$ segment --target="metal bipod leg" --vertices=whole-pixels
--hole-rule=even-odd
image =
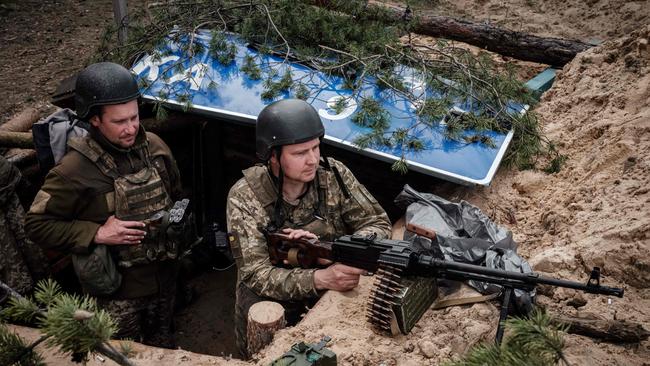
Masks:
[[[495,338],[495,342],[498,346],[501,344],[505,328],[505,322],[507,318],[509,312],[509,308],[511,303],[511,299],[513,291],[513,287],[504,287],[502,304],[497,331]]]

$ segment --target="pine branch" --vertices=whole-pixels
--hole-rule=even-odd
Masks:
[[[34,351],[35,347],[48,337],[42,337],[32,344],[28,346],[24,343],[23,339],[14,333],[10,332],[8,328],[4,324],[0,324],[0,351],[0,365],[33,366],[38,366],[45,365],[42,360],[42,357]]]
[[[551,319],[543,310],[534,310],[528,318],[514,318],[506,320],[506,337],[500,346],[492,344],[486,345],[479,345],[473,348],[461,359],[456,361],[445,363],[445,366],[483,366],[487,365],[502,366],[540,366],[557,365],[561,359],[567,366],[568,364],[563,352],[564,346],[563,336],[566,331],[566,326],[554,326]]]
[[[201,50],[195,34],[202,28],[213,28],[212,50],[221,49],[213,56],[225,65],[232,65],[235,45],[221,42],[225,31],[239,32],[249,43],[258,45],[259,54],[276,54],[283,58],[282,65],[287,65],[288,59],[329,75],[336,74],[344,78],[345,86],[357,94],[366,77],[375,81],[389,98],[404,99],[417,107],[417,119],[407,131],[408,139],[389,135],[379,138],[375,133],[390,133],[380,117],[379,124],[369,121],[367,115],[359,117],[357,122],[371,127],[373,136],[365,141],[415,151],[426,146],[414,131],[420,131],[421,127],[436,128],[454,103],[470,104],[470,110],[465,118],[447,127],[447,137],[464,144],[482,144],[493,147],[495,142],[484,131],[515,131],[511,146],[504,158],[504,163],[515,165],[522,169],[535,167],[540,157],[548,157],[549,164],[544,170],[550,173],[558,171],[565,159],[542,133],[534,113],[530,111],[522,115],[508,107],[513,102],[532,105],[532,96],[515,77],[511,67],[500,72],[486,53],[475,55],[441,39],[434,45],[401,42],[399,36],[409,32],[415,20],[407,18],[397,24],[388,15],[368,9],[364,1],[332,2],[330,9],[312,6],[310,1],[281,0],[266,2],[224,0],[216,2],[188,0],[152,7],[144,14],[134,13],[129,30],[133,42],[125,47],[108,46],[116,30],[111,27],[106,33],[99,54],[125,64],[170,39],[186,54],[158,75],[164,80],[168,71],[177,69],[180,74]],[[310,96],[306,88],[283,77],[278,82],[272,69],[262,71],[248,58],[240,69],[253,80],[264,80],[263,99],[275,99],[282,93],[292,93],[303,100]],[[414,95],[395,70],[407,66],[425,80],[427,90],[434,90],[442,102],[436,105],[420,95]],[[181,92],[169,88],[186,108],[192,107],[189,99]],[[180,40],[189,40],[189,44],[181,45]]]
[[[113,348],[108,342],[117,329],[117,326],[106,311],[98,309],[94,299],[88,296],[69,295],[62,292],[59,285],[51,280],[44,280],[37,284],[34,297],[39,301],[49,301],[45,303],[41,303],[47,310],[42,310],[31,300],[22,296],[0,282],[0,287],[9,289],[13,295],[8,308],[3,310],[3,315],[11,319],[23,320],[27,319],[32,320],[37,317],[44,336],[29,348],[33,349],[37,344],[45,341],[48,347],[57,347],[64,352],[83,356],[93,352],[98,352],[110,358],[121,365],[129,366],[133,365],[128,359]]]

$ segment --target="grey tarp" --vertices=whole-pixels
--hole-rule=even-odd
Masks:
[[[418,192],[406,184],[404,189],[395,199],[396,205],[406,209],[405,219],[407,224],[412,223],[435,231],[437,239],[433,242],[428,239],[407,231],[404,239],[412,242],[415,250],[424,251],[449,261],[460,262],[483,266],[490,268],[526,273],[532,272],[530,265],[516,253],[517,244],[513,240],[511,232],[497,225],[493,222],[476,207],[465,201],[458,203],[451,202],[432,194]],[[526,312],[534,301],[535,291],[529,292],[515,289],[515,298],[518,310]],[[468,284],[480,292],[486,294],[498,292],[503,288],[499,285],[470,280]]]

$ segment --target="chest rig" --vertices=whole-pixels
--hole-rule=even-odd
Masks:
[[[263,166],[255,166],[244,171],[244,177],[263,207],[269,219],[269,224],[264,229],[268,231],[276,231],[283,228],[300,229],[314,233],[323,240],[332,240],[346,231],[337,213],[340,209],[337,204],[330,196],[329,187],[332,183],[329,174],[329,164],[325,163],[317,171],[315,179],[311,182],[308,190],[295,206],[283,201],[282,223],[279,228],[274,225],[276,212],[273,205],[278,197],[278,185],[272,178],[267,168]],[[343,185],[342,179],[336,179],[339,185]],[[347,194],[347,188],[343,191]]]
[[[143,221],[147,226],[147,234],[139,245],[121,245],[111,247],[111,251],[116,253],[118,266],[127,267],[178,257],[178,249],[175,245],[169,246],[158,231],[166,229],[161,225],[154,225],[162,214],[172,208],[172,202],[165,188],[164,183],[157,169],[152,165],[152,161],[147,144],[134,148],[133,153],[140,154],[145,166],[135,173],[121,175],[112,156],[107,152],[95,141],[89,138],[83,139],[73,139],[68,142],[69,146],[79,152],[94,163],[102,173],[113,180],[115,216],[118,220],[133,221]]]

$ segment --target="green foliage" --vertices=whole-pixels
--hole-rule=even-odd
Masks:
[[[59,285],[50,279],[39,282],[36,287],[33,300],[28,298],[11,298],[8,307],[3,310],[3,318],[7,320],[35,323],[45,335],[42,339],[48,347],[58,347],[61,351],[71,353],[83,357],[90,352],[94,352],[117,331],[117,325],[106,311],[98,309],[94,299],[88,296],[71,295],[63,293]],[[19,348],[31,350],[34,345],[26,348],[11,335],[6,335],[4,328],[0,326],[0,349],[4,349],[1,345],[8,344],[13,349]],[[37,355],[31,355],[30,350],[28,359],[38,361]],[[9,363],[0,362],[4,365]]]
[[[399,159],[401,160],[396,160],[391,166],[391,170],[401,174],[406,174],[408,171],[408,166],[405,160],[403,159]]]
[[[61,288],[53,279],[49,278],[42,281],[39,281],[36,286],[34,296],[36,301],[41,304],[49,304],[53,303],[56,298],[61,294]]]
[[[451,100],[444,98],[428,98],[424,100],[424,102],[419,104],[419,107],[416,112],[421,121],[431,127],[436,126],[448,113],[453,104]]]
[[[543,169],[545,173],[551,174],[559,172],[564,164],[568,158],[566,155],[563,155],[559,154],[550,161],[548,166],[547,166]]]
[[[389,113],[380,105],[378,101],[372,98],[363,98],[359,104],[359,111],[352,117],[352,121],[357,124],[364,127],[369,127],[379,132],[384,132],[390,125]]]
[[[58,346],[63,352],[78,353],[85,353],[92,352],[102,343],[108,341],[117,330],[117,326],[106,311],[98,309],[94,300],[87,296],[81,297],[76,295],[62,294],[48,307],[47,314],[42,321],[42,331],[51,337],[46,343],[51,346]],[[87,316],[80,316],[80,310],[86,312]]]
[[[38,366],[45,365],[40,355],[24,343],[23,339],[11,331],[4,325],[0,323],[0,365],[31,366]],[[16,361],[19,357],[21,358],[17,361]]]
[[[554,156],[543,170],[545,172],[548,174],[553,174],[559,172],[564,164],[568,158],[568,156],[560,154],[553,143],[549,143],[549,147],[550,155]]]
[[[237,48],[232,42],[228,42],[224,33],[219,31],[211,31],[211,39],[209,45],[209,51],[210,55],[217,59],[221,64],[226,66],[231,64],[234,60],[236,55]],[[196,52],[197,55],[200,52]],[[197,45],[200,43],[196,43]]]
[[[264,82],[265,91],[261,95],[263,99],[273,99],[277,98],[280,94],[289,91],[293,84],[293,78],[291,73],[290,68],[287,67],[282,77],[277,81],[274,80],[274,74],[270,74]]]
[[[348,98],[342,97],[344,98],[339,98],[334,104],[332,108],[336,113],[337,114],[339,114],[343,112],[347,106],[349,101],[349,98]]]
[[[11,321],[25,323],[31,323],[40,315],[41,309],[39,309],[38,305],[28,298],[12,298],[9,301],[7,307],[2,310],[2,319],[6,321]]]
[[[255,61],[254,56],[246,55],[244,59],[244,63],[240,69],[243,72],[252,80],[260,80],[262,76],[261,75],[261,70]]]
[[[168,113],[167,109],[163,106],[161,102],[156,102],[158,103],[154,104],[153,110],[155,114],[155,119],[161,121],[165,121],[168,117]]]
[[[557,365],[561,360],[566,362],[563,352],[564,346],[563,335],[568,327],[553,325],[550,317],[542,311],[536,310],[527,319],[519,318],[513,318],[506,321],[506,335],[501,345],[485,344],[474,347],[460,360],[445,364],[445,366],[540,366]]]
[[[305,84],[299,82],[295,84],[293,88],[295,97],[302,100],[306,100],[309,98],[310,94],[309,90]]]
[[[128,340],[119,343],[120,353],[127,357],[131,357],[135,355],[135,350],[134,350],[132,341]]]
[[[419,45],[410,40],[405,44],[400,40],[417,20],[417,12],[413,12],[413,19],[392,20],[387,11],[361,0],[330,0],[325,7],[314,6],[310,1],[283,0],[254,2],[186,0],[134,10],[129,27],[130,44],[114,47],[116,28],[110,25],[105,34],[97,58],[131,64],[134,59],[153,49],[171,33],[171,39],[194,39],[197,29],[212,29],[212,38],[206,50],[223,65],[232,65],[237,49],[227,39],[225,31],[238,32],[262,54],[273,54],[284,59],[283,63],[295,61],[325,73],[343,76],[345,88],[353,91],[353,97],[360,101],[360,109],[353,117],[354,122],[369,128],[368,135],[357,139],[364,146],[396,146],[405,151],[419,151],[427,146],[414,131],[420,131],[422,127],[437,128],[444,117],[446,138],[462,143],[495,146],[494,142],[485,132],[491,130],[503,132],[513,129],[514,134],[510,147],[503,160],[506,165],[514,165],[521,169],[535,168],[540,157],[547,157],[551,164],[543,170],[550,172],[558,171],[565,160],[542,134],[534,112],[529,111],[523,115],[509,107],[513,103],[535,105],[534,97],[517,78],[514,67],[497,67],[488,53],[475,55],[441,39],[433,45]],[[239,69],[253,80],[264,80],[262,98],[272,100],[289,91],[297,98],[306,99],[310,96],[307,87],[298,80],[293,80],[288,68],[257,64],[253,57],[246,56]],[[406,131],[389,131],[390,117],[372,98],[360,96],[359,86],[365,77],[372,77],[389,97],[410,100],[417,108],[418,120]],[[415,95],[395,71],[406,65],[425,80],[427,88],[439,91],[435,98]],[[198,42],[185,42],[185,53],[172,69],[183,73],[184,65],[206,49]],[[471,111],[460,116],[451,116],[449,111],[454,102],[469,103]],[[187,91],[173,91],[186,110],[191,106]],[[423,1],[407,1],[412,10],[418,10]],[[287,69],[279,79],[274,69]],[[159,96],[162,101],[170,94],[164,90]],[[403,161],[393,168],[404,171]],[[342,110],[342,105],[336,104],[334,110]],[[161,53],[154,56],[161,59],[165,54]]]

